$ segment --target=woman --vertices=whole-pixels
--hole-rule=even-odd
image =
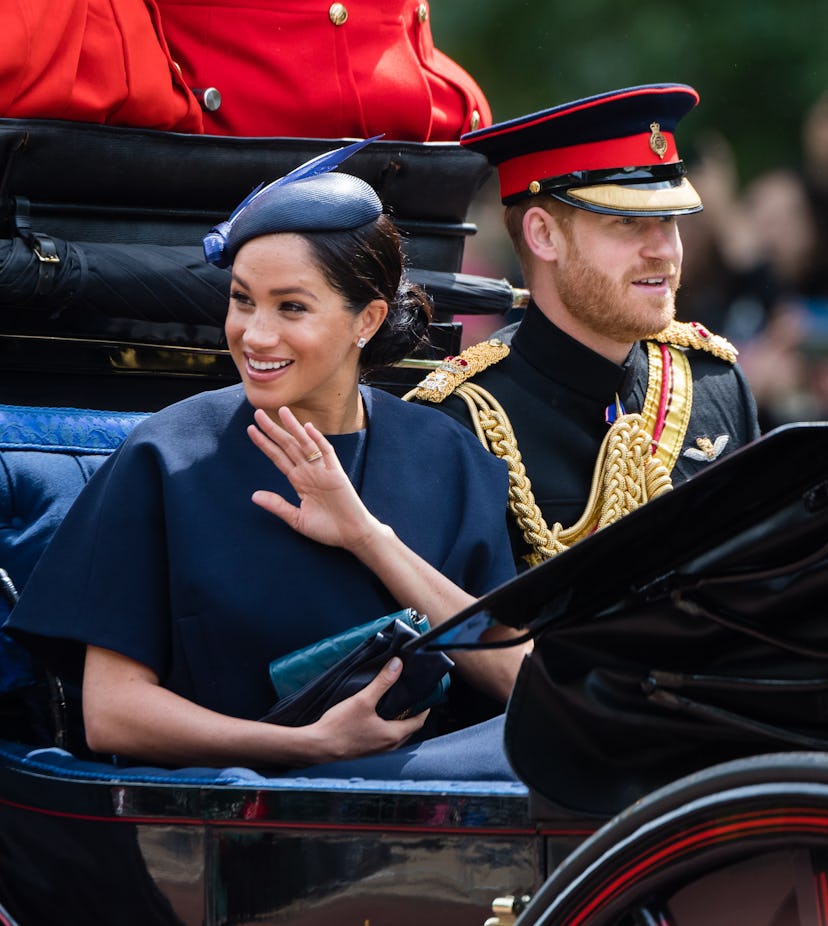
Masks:
[[[143,421],[89,482],[44,554],[9,619],[8,629],[26,640],[52,667],[82,682],[85,731],[91,750],[165,764],[304,766],[394,749],[420,730],[426,715],[386,722],[375,713],[376,702],[400,674],[399,660],[392,660],[369,686],[303,728],[257,723],[274,699],[266,669],[273,658],[367,620],[410,606],[424,612],[435,625],[513,574],[505,523],[506,473],[468,433],[444,416],[359,385],[361,369],[401,358],[421,339],[429,320],[425,295],[404,285],[399,238],[371,187],[354,177],[327,171],[332,163],[317,160],[245,199],[230,219],[205,238],[207,259],[233,268],[226,338],[243,383],[189,398]],[[270,460],[275,455],[305,498],[290,524],[303,530],[321,508],[294,469],[340,481],[320,496],[341,521],[341,532],[303,536],[271,513],[287,516],[279,495],[299,501],[286,477]],[[488,695],[505,702],[521,653],[508,650],[457,657],[458,671]],[[300,459],[274,442],[282,427],[306,452]],[[372,515],[345,492],[354,485]],[[278,455],[290,453],[290,468]]]

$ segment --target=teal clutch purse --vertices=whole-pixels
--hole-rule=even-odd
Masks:
[[[269,665],[269,676],[278,699],[282,700],[302,688],[309,682],[317,678],[361,644],[386,628],[396,619],[404,623],[420,634],[430,629],[427,617],[410,608],[402,610],[356,626],[273,660]],[[421,709],[432,706],[445,700],[451,677],[446,673]]]

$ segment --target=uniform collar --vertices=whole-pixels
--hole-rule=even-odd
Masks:
[[[640,352],[634,348],[623,365],[618,365],[588,348],[562,331],[543,314],[534,302],[530,302],[511,342],[512,350],[546,379],[563,385],[599,402],[610,402],[616,393],[623,397],[631,388]]]

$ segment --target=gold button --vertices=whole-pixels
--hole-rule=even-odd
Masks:
[[[423,2],[418,5],[417,14],[418,20],[420,24],[425,23],[428,19],[428,8],[427,4]]]
[[[333,3],[329,9],[329,17],[331,22],[336,26],[342,26],[347,20],[348,16],[348,12],[345,6],[341,3]]]
[[[541,188],[541,184],[538,181],[534,180],[529,183],[528,190],[530,194],[534,195],[540,192]]]
[[[480,125],[481,119],[479,111],[473,110],[471,114],[470,121],[470,130],[474,131],[478,129]]]

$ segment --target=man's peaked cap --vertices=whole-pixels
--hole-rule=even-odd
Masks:
[[[498,169],[503,203],[510,204],[543,192],[581,209],[608,214],[654,216],[693,213],[703,208],[699,196],[686,177],[686,169],[678,154],[675,138],[676,125],[699,101],[698,93],[684,84],[651,84],[612,91],[571,102],[469,133],[460,138],[463,145],[483,154]]]

